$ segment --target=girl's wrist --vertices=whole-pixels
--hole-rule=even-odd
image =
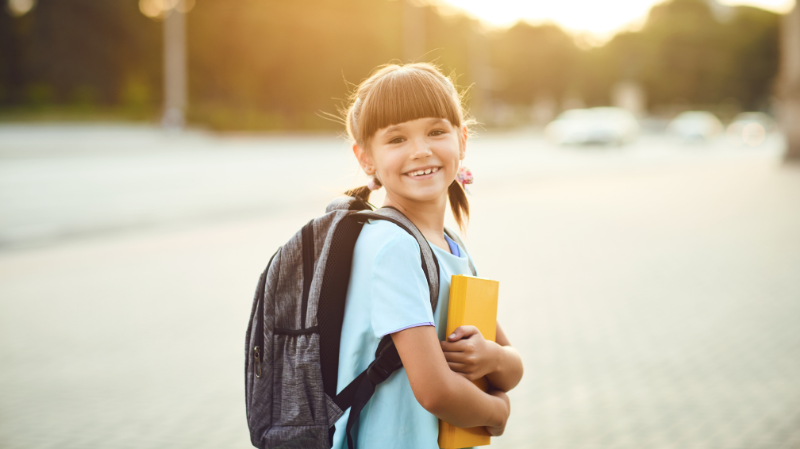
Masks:
[[[494,350],[493,351],[493,357],[492,370],[490,374],[497,373],[501,372],[504,365],[505,353],[504,347],[495,342],[492,342]]]

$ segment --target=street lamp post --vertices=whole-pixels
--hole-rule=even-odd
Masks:
[[[167,12],[164,21],[164,106],[162,120],[162,126],[168,130],[182,130],[185,124],[185,113],[187,105],[187,78],[186,45],[185,14],[180,7],[174,7]]]
[[[470,108],[474,117],[482,117],[482,120],[492,120],[490,108],[490,99],[489,90],[492,84],[491,74],[489,41],[487,36],[481,29],[479,24],[474,24],[475,28],[470,32],[468,44],[469,46],[469,70],[472,86],[470,90],[471,94]]]
[[[403,0],[403,50],[404,62],[408,63],[413,62],[417,62],[419,58],[423,57],[425,52],[425,11],[422,7],[412,3],[412,0]]]
[[[787,142],[787,150],[785,156],[787,162],[800,163],[800,111],[800,2],[799,0],[792,10],[782,18],[781,42],[780,107],[780,123]]]

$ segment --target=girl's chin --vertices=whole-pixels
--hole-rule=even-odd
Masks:
[[[409,189],[403,192],[403,196],[411,200],[418,201],[423,201],[423,202],[435,200],[447,195],[447,189],[437,188],[433,188],[434,187],[428,188]]]
[[[434,179],[428,182],[413,180],[403,180],[398,183],[390,181],[388,186],[386,186],[387,191],[392,191],[395,195],[414,201],[426,202],[436,200],[447,196],[448,186],[439,180]]]

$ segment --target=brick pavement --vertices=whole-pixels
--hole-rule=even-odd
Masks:
[[[492,191],[492,204],[476,206],[474,226],[476,259],[493,261],[512,251],[523,254],[527,262],[493,267],[488,277],[510,277],[501,287],[501,296],[514,304],[501,310],[501,316],[524,355],[527,373],[511,405],[520,404],[499,447],[566,448],[800,448],[800,328],[796,325],[800,310],[800,169],[739,166],[628,174],[584,180],[554,180],[508,194]],[[498,226],[496,219],[481,223],[477,216],[502,216],[509,222],[525,223],[528,233],[521,235],[522,226],[509,226],[509,233],[523,237],[515,244],[491,246],[476,236]]]
[[[637,156],[611,156],[577,170],[552,168],[527,177],[504,175],[501,162],[474,185],[473,217],[467,241],[482,275],[501,280],[500,322],[523,355],[527,376],[511,396],[513,413],[506,435],[492,444],[499,448],[595,449],[662,448],[740,449],[800,447],[800,326],[800,169],[775,166],[774,158],[722,153],[710,158],[669,158],[642,165],[601,162],[606,159],[629,160]],[[0,253],[0,448],[248,448],[243,402],[241,344],[251,296],[259,270],[271,252],[322,206],[310,202],[271,212],[270,217],[187,223],[91,236]],[[475,145],[494,148],[491,158],[513,160],[520,150],[488,139]],[[488,151],[473,160],[487,164]]]

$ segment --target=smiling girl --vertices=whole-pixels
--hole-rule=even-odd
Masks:
[[[393,207],[405,215],[416,226],[431,245],[439,266],[440,291],[436,310],[431,310],[428,282],[422,269],[419,243],[409,234],[390,221],[376,220],[365,224],[355,247],[341,336],[337,393],[343,389],[372,362],[379,340],[390,334],[404,366],[376,388],[375,393],[360,415],[356,440],[360,448],[437,448],[438,418],[460,427],[485,426],[492,435],[502,435],[511,409],[507,393],[522,379],[522,361],[497,323],[497,343],[485,340],[474,326],[462,326],[445,339],[451,275],[470,274],[471,259],[465,248],[445,235],[444,222],[448,201],[457,222],[463,231],[470,212],[462,184],[456,180],[466,152],[468,128],[459,96],[452,82],[429,64],[383,66],[357,88],[347,114],[347,128],[358,163],[370,178],[369,184],[347,193],[368,200],[371,189],[386,188],[384,207]],[[470,381],[487,375],[492,387],[486,394]],[[344,431],[334,433],[333,448],[347,447]],[[337,429],[344,428],[349,411],[336,424]]]

